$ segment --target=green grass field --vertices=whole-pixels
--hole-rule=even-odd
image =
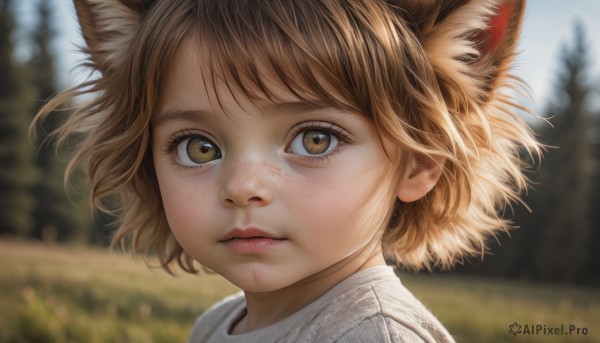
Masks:
[[[217,275],[190,276],[180,272],[175,278],[157,268],[147,267],[144,263],[123,255],[90,248],[51,246],[37,244],[0,241],[0,343],[17,342],[186,342],[195,317],[223,296],[239,291]],[[589,290],[571,287],[541,285],[464,277],[429,275],[402,275],[403,282],[446,326],[459,342],[600,342],[600,290]],[[515,336],[509,333],[509,325],[514,322],[523,325],[539,325],[542,330],[537,334]],[[572,324],[581,329],[579,335],[543,335],[543,324],[548,329],[562,325],[566,333]],[[583,335],[582,328],[586,328],[587,334]]]

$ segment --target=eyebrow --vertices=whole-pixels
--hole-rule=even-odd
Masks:
[[[267,105],[259,106],[261,115],[264,116],[273,116],[282,114],[289,115],[313,112],[329,108],[334,108],[333,106],[320,102],[293,101],[291,102],[271,103]],[[219,116],[213,112],[201,109],[189,110],[169,109],[159,114],[153,124],[156,128],[172,121],[181,121],[194,122],[205,118],[209,120],[218,118]]]
[[[176,121],[183,121],[192,122],[197,121],[201,118],[212,117],[216,117],[216,115],[211,112],[203,110],[186,110],[172,109],[164,112],[158,115],[153,123],[154,127],[159,127],[164,125],[169,122]]]

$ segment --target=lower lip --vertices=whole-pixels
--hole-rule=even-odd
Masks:
[[[234,239],[222,242],[228,248],[238,254],[251,254],[260,253],[265,251],[273,247],[281,244],[287,240],[283,239],[261,238],[245,238],[243,239]]]

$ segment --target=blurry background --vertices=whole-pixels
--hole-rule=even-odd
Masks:
[[[221,296],[236,290],[219,278],[171,278],[120,255],[108,254],[105,247],[110,236],[109,217],[92,217],[84,190],[65,196],[63,184],[65,162],[55,156],[53,146],[41,144],[47,133],[55,127],[61,114],[46,122],[36,138],[28,138],[27,131],[32,117],[49,96],[86,79],[88,72],[75,68],[84,58],[76,49],[83,44],[70,0],[0,0],[0,314],[0,342],[135,341],[166,341],[184,340],[195,316]],[[515,337],[508,332],[509,323],[575,326],[590,328],[589,334],[568,337],[574,341],[600,341],[600,290],[600,54],[600,1],[590,0],[556,1],[530,0],[515,72],[530,85],[533,104],[524,98],[524,103],[549,120],[553,127],[539,120],[530,122],[541,141],[556,148],[549,148],[542,163],[529,175],[534,185],[524,199],[532,213],[519,204],[504,214],[521,228],[499,236],[484,259],[471,258],[451,272],[403,276],[403,280],[439,317],[457,337],[467,341],[509,341]],[[554,337],[534,336],[518,337],[523,341],[552,341]],[[151,321],[155,330],[146,329]]]

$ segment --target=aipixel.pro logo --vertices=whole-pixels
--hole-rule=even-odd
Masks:
[[[509,333],[513,335],[559,335],[587,335],[589,331],[587,327],[579,327],[573,324],[565,325],[566,324],[561,324],[557,326],[551,326],[544,324],[526,324],[522,325],[516,322],[509,325]]]

